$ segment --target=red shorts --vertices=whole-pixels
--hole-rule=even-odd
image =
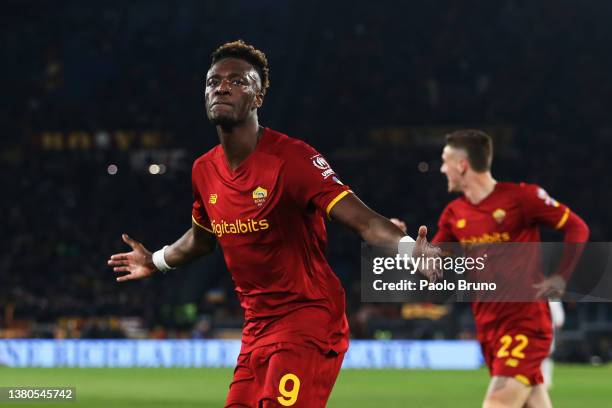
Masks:
[[[543,377],[540,366],[550,353],[552,341],[552,332],[548,330],[536,330],[518,325],[505,325],[495,329],[484,332],[478,336],[486,363],[492,376],[503,376],[515,378],[525,384],[531,386],[543,383]]]
[[[271,345],[259,347],[248,353],[241,353],[238,358],[233,380],[227,397],[225,407],[230,408],[246,407],[250,408],[289,407],[298,408],[303,407],[316,408],[325,406],[342,365],[344,353],[324,355],[318,349],[289,343],[277,343]]]

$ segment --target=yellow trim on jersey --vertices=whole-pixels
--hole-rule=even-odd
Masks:
[[[326,212],[328,219],[331,219],[330,212],[335,205],[343,198],[347,195],[353,191],[349,190],[345,190],[339,194],[327,205]]]
[[[569,216],[570,211],[569,208],[566,208],[562,217],[558,223],[555,227],[555,229],[559,229],[563,227],[567,221]]]
[[[210,233],[215,233],[212,230],[206,227],[205,227],[196,221],[196,220],[192,213],[192,219],[193,223]]]

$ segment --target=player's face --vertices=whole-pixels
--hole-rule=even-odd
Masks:
[[[260,107],[263,101],[263,95],[261,91],[261,81],[257,72],[251,64],[243,60],[235,58],[225,58],[214,64],[209,70],[206,77],[205,92],[205,106],[208,119],[215,125],[230,127],[244,123],[250,116],[256,114],[256,109]]]
[[[444,148],[442,155],[442,165],[440,171],[446,175],[448,183],[448,192],[463,192],[463,180],[466,169],[466,158],[464,152],[447,145]]]

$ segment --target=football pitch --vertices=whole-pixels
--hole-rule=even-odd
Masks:
[[[76,387],[76,401],[69,403],[24,403],[0,402],[0,406],[14,406],[19,408],[49,406],[84,407],[91,408],[106,407],[129,408],[133,407],[164,408],[170,407],[181,408],[222,407],[232,373],[231,369],[200,369],[128,368],[124,369],[58,368],[13,368],[1,367],[0,372],[0,386],[55,386]],[[487,372],[483,369],[471,371],[385,370],[346,369],[341,372],[328,404],[331,408],[368,407],[450,407],[455,408],[479,406],[488,381]],[[555,369],[555,386],[551,392],[554,407],[612,407],[612,366],[589,367],[585,366],[557,365]]]

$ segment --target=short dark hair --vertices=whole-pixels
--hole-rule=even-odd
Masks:
[[[259,74],[262,85],[262,91],[265,95],[270,84],[270,78],[268,61],[266,55],[261,51],[239,39],[235,41],[225,43],[218,47],[212,54],[212,65],[221,60],[227,58],[234,58],[241,59],[251,64]]]
[[[489,171],[491,169],[493,154],[493,145],[492,138],[487,134],[481,130],[469,129],[455,131],[446,135],[446,144],[451,147],[466,150],[470,165],[474,171],[479,172]]]

